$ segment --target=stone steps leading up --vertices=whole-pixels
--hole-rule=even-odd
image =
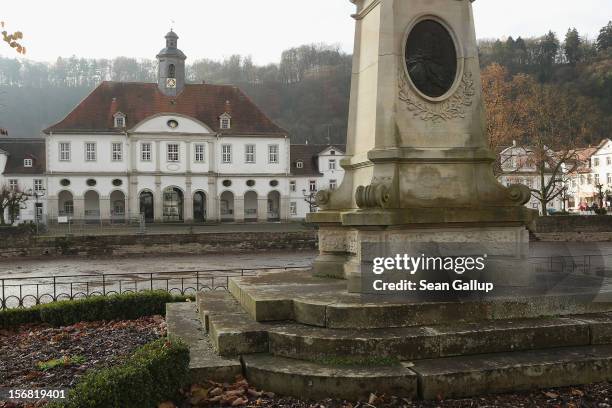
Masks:
[[[246,355],[242,357],[246,377],[252,385],[284,395],[290,395],[306,398],[319,398],[332,397],[354,400],[367,397],[371,393],[393,395],[406,398],[436,399],[441,398],[457,398],[514,391],[585,384],[612,380],[612,345],[573,347],[433,359],[387,366],[365,366],[343,367],[326,365],[263,354]]]
[[[367,359],[371,357],[409,360],[561,347],[612,343],[612,315],[596,314],[571,317],[545,317],[541,318],[485,321],[481,322],[384,329],[332,329],[287,322],[259,323],[246,314],[237,310],[230,294],[215,293],[209,300],[201,299],[199,305],[201,314],[205,315],[211,342],[218,353],[223,356],[233,356],[256,353],[270,353],[278,356],[311,361],[335,360],[349,356],[356,361]]]
[[[379,296],[370,297],[346,293],[346,281],[312,277],[308,271],[268,273],[264,276],[230,278],[229,290],[245,312],[258,322],[293,321],[303,324],[338,329],[367,329],[405,327],[499,320],[531,318],[546,316],[564,316],[576,314],[598,313],[612,311],[612,295],[595,300],[593,293],[581,292],[579,287],[559,287],[556,292],[527,296],[520,293],[502,298],[460,302],[454,301],[425,302],[388,300]]]
[[[456,398],[495,393],[512,392],[531,389],[577,385],[608,381],[612,380],[612,345],[602,345],[527,351],[521,352],[489,354],[416,361],[411,368],[419,377],[419,397],[424,399],[449,398]]]
[[[289,395],[299,397],[307,400],[314,399],[339,398],[354,401],[358,399],[367,399],[371,392],[382,392],[388,395],[403,396],[410,398],[417,397],[417,375],[412,371],[399,364],[391,366],[371,367],[345,367],[329,366],[264,354],[242,355],[246,378],[250,383],[260,389],[269,390],[281,395]]]
[[[207,335],[203,330],[196,311],[196,303],[171,303],[166,305],[166,316],[168,335],[181,339],[190,346],[190,362],[189,366],[192,383],[203,383],[208,380],[223,382],[233,382],[236,376],[242,374],[242,367],[238,358],[224,358],[219,356],[214,350]]]

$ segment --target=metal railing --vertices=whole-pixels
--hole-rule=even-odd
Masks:
[[[307,265],[294,267],[279,267],[174,271],[146,273],[121,273],[43,276],[7,278],[0,279],[0,310],[18,307],[29,307],[35,305],[63,300],[72,300],[97,296],[105,296],[151,290],[162,290],[174,295],[193,295],[200,291],[207,291],[228,290],[229,281],[231,277],[250,276],[265,273],[308,269]]]

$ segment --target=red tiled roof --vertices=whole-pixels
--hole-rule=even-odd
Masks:
[[[237,87],[225,85],[195,84],[186,84],[182,92],[176,97],[167,96],[159,91],[156,83],[130,83],[106,81],[102,83],[60,122],[48,128],[44,132],[72,133],[79,132],[119,132],[114,126],[113,115],[118,112],[125,114],[128,129],[138,124],[146,118],[162,113],[173,113],[188,116],[203,122],[214,131],[226,134],[273,134],[286,135],[287,132],[275,124]],[[228,100],[232,113],[232,128],[228,130],[220,130],[219,116],[225,112]]]

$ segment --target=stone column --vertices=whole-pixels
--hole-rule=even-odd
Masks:
[[[234,195],[234,221],[237,222],[244,222],[244,209],[245,211],[244,204],[244,196],[242,196]]]
[[[56,196],[49,196],[47,197],[46,198],[46,210],[47,218],[53,222],[57,221],[57,217],[59,214],[59,210],[58,205],[59,207],[58,197]]]
[[[107,222],[110,220],[111,216],[111,204],[110,197],[108,196],[100,196],[99,200],[100,218],[101,222]]]
[[[156,171],[158,174],[161,170],[161,144],[159,140],[155,141],[155,163]]]
[[[154,203],[154,216],[155,222],[163,222],[163,196],[161,186],[161,176],[156,176],[155,186]]]
[[[126,208],[128,209],[126,212],[126,217],[134,219],[139,219],[140,215],[140,205],[138,191],[138,177],[132,174],[129,178],[128,196],[126,198]]]
[[[206,203],[207,211],[206,218],[208,222],[216,222],[220,220],[219,207],[219,198],[217,194],[216,181],[215,177],[209,177],[208,182],[208,191],[206,197]]]
[[[286,196],[281,196],[280,201],[280,212],[279,216],[281,221],[287,221],[289,218],[289,203],[290,197]]]
[[[193,202],[192,183],[191,176],[187,176],[186,183],[186,187],[184,201],[184,221],[187,223],[193,223]]]
[[[268,201],[267,197],[258,197],[258,212],[257,214],[258,218],[258,222],[266,222],[268,218]]]
[[[185,143],[186,147],[185,152],[186,168],[186,172],[189,173],[191,172],[191,164],[192,160],[191,151],[191,143],[190,141],[186,141]]]
[[[74,196],[73,199],[73,210],[74,208],[73,218],[76,220],[83,220],[85,215],[84,210],[84,197],[82,196]]]

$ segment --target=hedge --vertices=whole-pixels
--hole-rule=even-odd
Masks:
[[[186,301],[187,297],[183,296],[173,296],[163,291],[144,291],[136,293],[106,296],[96,296],[83,299],[61,301],[39,305],[29,308],[21,308],[9,309],[0,312],[0,329],[5,329],[27,323],[45,323],[55,326],[61,326],[68,325],[83,321],[92,321],[126,319],[134,319],[145,316],[156,315],[165,315],[165,303]]]
[[[132,408],[154,408],[164,401],[180,399],[179,390],[189,384],[189,349],[181,340],[163,338],[148,344],[139,349],[123,364],[116,366],[92,371],[86,374],[73,389],[69,391],[67,401],[51,403],[46,407],[53,408],[107,408],[111,407]]]

